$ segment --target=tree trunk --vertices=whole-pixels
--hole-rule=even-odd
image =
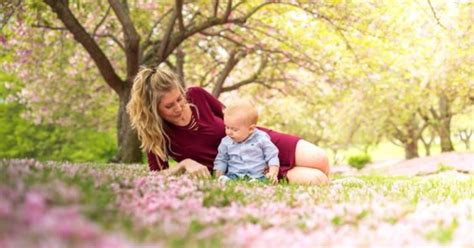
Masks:
[[[440,118],[440,122],[438,128],[439,135],[441,144],[441,151],[443,152],[447,152],[454,151],[454,148],[451,139],[451,134],[450,127],[452,116],[449,110],[449,103],[447,98],[445,95],[441,95],[439,101]]]
[[[430,156],[431,154],[431,150],[430,152],[431,146],[431,144],[424,144],[425,150],[425,152],[426,156]]]
[[[459,131],[458,130],[459,137],[461,140],[465,145],[466,150],[470,150],[470,141],[471,137],[473,134],[474,133],[473,130],[463,129]]]
[[[418,126],[417,122],[415,118],[413,118],[406,124],[407,130],[406,128],[407,133],[406,137],[404,141],[405,153],[405,158],[408,159],[419,157],[418,148],[418,140],[420,139],[422,131],[418,130]]]
[[[423,133],[421,133],[420,138],[424,146],[425,150],[425,154],[426,156],[430,156],[431,154],[431,146],[434,140],[434,138],[433,134],[431,135],[429,135],[429,140],[425,140]],[[432,132],[428,133],[431,134],[431,133]]]
[[[123,163],[138,163],[142,162],[142,153],[139,147],[140,143],[136,131],[131,128],[129,116],[126,111],[126,106],[130,98],[130,89],[124,89],[123,93],[119,97],[119,109],[117,117],[117,131],[118,149],[116,157],[115,156],[114,161],[119,161]]]
[[[405,152],[405,157],[406,159],[410,159],[414,158],[419,157],[417,143],[418,142],[414,139],[409,139],[409,141],[408,142],[404,144]]]
[[[439,133],[441,145],[441,151],[444,152],[449,152],[454,151],[454,148],[451,140],[450,129],[450,120],[446,121],[443,121],[442,125],[440,127]]]

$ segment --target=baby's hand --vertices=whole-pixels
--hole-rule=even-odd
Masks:
[[[278,182],[278,170],[279,170],[278,166],[270,166],[269,172],[265,175],[270,181],[273,184],[277,184]]]
[[[218,182],[222,184],[226,184],[230,179],[230,178],[224,175],[220,175],[222,176],[219,176],[217,180],[218,180]]]

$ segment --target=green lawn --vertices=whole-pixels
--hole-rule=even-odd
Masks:
[[[351,245],[364,246],[473,246],[474,242],[470,234],[474,227],[474,176],[448,171],[425,177],[392,177],[380,176],[340,177],[334,178],[330,186],[322,187],[289,185],[283,182],[276,186],[262,183],[233,182],[223,185],[214,180],[195,180],[186,176],[166,178],[155,173],[148,172],[146,165],[102,165],[88,164],[42,163],[31,160],[0,160],[0,190],[3,198],[0,205],[0,244],[9,244],[13,247],[34,247],[54,244],[58,246],[79,246],[134,247],[141,245],[172,247],[240,247],[337,246]]]
[[[369,149],[369,153],[372,158],[372,161],[394,160],[399,159],[404,159],[405,156],[403,147],[397,146],[390,142],[386,141],[381,143],[375,147]],[[363,153],[362,148],[358,147],[354,147],[339,152],[346,159],[343,163],[347,163],[347,158],[353,155]],[[474,152],[474,141],[471,145],[471,149],[467,150],[464,144],[458,140],[453,140],[454,144],[455,151],[460,152]],[[430,150],[432,155],[441,154],[441,148],[439,144],[433,144]],[[418,146],[418,150],[420,157],[426,156],[426,152],[424,147],[421,141]],[[328,150],[328,153],[333,162],[334,154]]]

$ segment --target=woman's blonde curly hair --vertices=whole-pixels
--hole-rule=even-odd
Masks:
[[[177,76],[172,72],[158,68],[154,68],[142,67],[135,78],[131,93],[131,98],[127,106],[127,111],[130,117],[131,124],[132,128],[136,129],[141,144],[140,148],[146,152],[152,152],[164,161],[168,160],[167,148],[169,148],[169,138],[164,129],[164,121],[160,116],[158,112],[158,106],[163,95],[175,89],[179,89],[184,96],[185,92]]]

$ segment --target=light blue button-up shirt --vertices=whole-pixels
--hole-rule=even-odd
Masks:
[[[218,153],[214,162],[214,170],[218,170],[224,173],[232,173],[242,177],[248,176],[252,178],[258,178],[264,176],[264,171],[266,166],[279,166],[280,164],[278,156],[278,148],[271,142],[270,137],[266,132],[256,129],[245,141],[239,142],[234,142],[231,138],[227,136],[223,138],[218,148]]]

